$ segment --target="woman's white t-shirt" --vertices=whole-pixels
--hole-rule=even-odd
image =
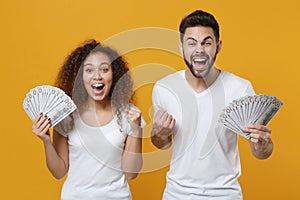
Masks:
[[[117,117],[114,117],[112,121],[106,125],[98,127],[93,127],[88,125],[82,121],[78,114],[74,114],[74,128],[68,133],[68,129],[70,117],[55,127],[55,130],[68,138],[69,152],[69,170],[61,192],[61,200],[108,200],[112,199],[125,200],[131,199],[131,193],[123,171],[121,167],[124,144],[127,134],[121,132],[117,121]],[[125,129],[128,129],[129,123],[125,124]]]

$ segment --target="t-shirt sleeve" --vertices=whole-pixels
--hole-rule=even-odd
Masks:
[[[255,95],[255,92],[251,83],[252,82],[248,82],[248,83],[244,92],[244,96],[251,95]]]
[[[154,111],[154,115],[158,110],[160,110],[164,109],[164,106],[162,102],[160,97],[161,97],[160,93],[161,87],[158,83],[156,83],[153,88],[152,95],[152,103]]]
[[[146,123],[142,115],[141,120],[141,128],[145,127],[146,125]]]

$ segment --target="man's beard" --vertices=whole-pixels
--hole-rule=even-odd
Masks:
[[[217,51],[215,54],[213,58],[214,59],[210,59],[210,57],[206,54],[201,54],[201,56],[205,56],[208,57],[208,61],[207,61],[208,66],[204,74],[197,74],[194,69],[193,66],[192,62],[192,58],[193,56],[190,57],[190,62],[188,62],[188,61],[185,57],[184,51],[183,53],[184,61],[187,66],[193,75],[194,77],[199,78],[205,78],[209,73],[214,64],[214,60],[215,62],[217,55]]]

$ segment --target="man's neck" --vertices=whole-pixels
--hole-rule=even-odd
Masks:
[[[205,90],[216,81],[221,71],[214,67],[213,66],[209,73],[205,77],[199,78],[195,77],[188,68],[185,72],[185,76],[187,81],[192,88],[196,93],[200,93]]]

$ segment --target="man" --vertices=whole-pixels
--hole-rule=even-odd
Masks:
[[[237,180],[241,173],[240,161],[237,144],[237,134],[225,128],[218,122],[220,114],[228,103],[243,96],[255,94],[250,82],[233,74],[217,69],[214,63],[217,55],[221,51],[222,43],[219,39],[219,25],[213,16],[206,12],[197,10],[184,18],[180,25],[181,40],[180,47],[188,69],[174,73],[158,81],[154,86],[152,98],[155,111],[152,134],[152,141],[155,146],[161,149],[166,149],[172,146],[174,140],[172,159],[167,177],[167,181],[163,199],[168,200],[197,199],[218,199],[235,200],[242,199],[242,194],[240,186]],[[266,159],[272,154],[273,144],[270,136],[271,130],[264,125],[253,124],[245,127],[244,131],[250,134],[249,143],[254,156],[259,159]]]

